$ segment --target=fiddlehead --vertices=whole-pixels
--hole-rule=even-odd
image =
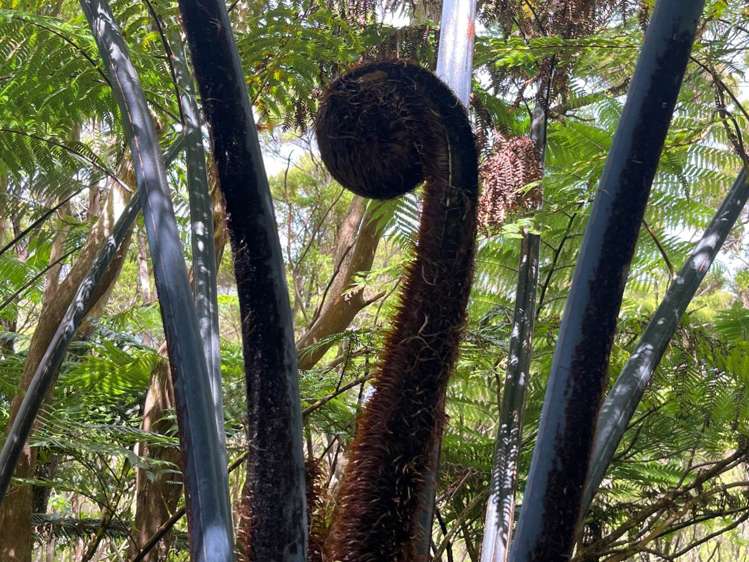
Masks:
[[[328,546],[332,559],[350,562],[426,560],[427,556],[418,546],[428,540],[438,442],[442,431],[446,382],[455,362],[470,287],[476,225],[477,155],[472,132],[463,106],[443,83],[421,67],[397,62],[379,62],[358,67],[333,83],[325,96],[315,125],[322,158],[337,181],[358,194],[383,199],[403,194],[425,180],[426,186],[416,255],[409,268],[393,328],[386,340],[383,355],[374,379],[375,392],[365,406],[350,451]]]

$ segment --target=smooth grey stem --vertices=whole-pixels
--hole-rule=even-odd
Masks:
[[[190,534],[190,549],[193,562],[230,562],[233,558],[232,526],[226,475],[226,462],[216,431],[216,417],[195,307],[161,156],[158,150],[158,137],[137,74],[129,58],[126,45],[106,0],[80,0],[112,84],[113,93],[120,109],[134,164],[137,185],[143,196],[143,211],[175,390],[176,408],[185,463],[184,476]]]
[[[487,503],[481,558],[481,562],[504,562],[507,556],[514,518],[518,463],[518,458],[521,445],[523,409],[528,382],[531,351],[536,283],[537,285],[540,238],[537,234],[526,233],[522,239],[521,258],[507,371],[503,387],[500,417],[495,446],[495,453],[489,497]]]
[[[494,461],[487,505],[481,554],[481,562],[505,562],[508,556],[515,511],[518,461],[521,446],[524,406],[530,368],[540,250],[540,235],[526,231],[521,242],[521,252],[512,329],[509,350],[508,366],[503,386],[499,424],[496,435]],[[531,132],[543,169],[543,155],[545,151],[546,113],[540,105],[534,111]]]
[[[696,245],[687,261],[672,281],[663,300],[645,330],[634,351],[609,392],[599,413],[592,457],[592,462],[584,490],[584,514],[589,507],[633,415],[683,315],[740,214],[749,196],[748,168],[744,167],[700,240]]]
[[[216,251],[214,244],[213,210],[209,184],[200,115],[193,79],[187,60],[185,47],[178,31],[168,33],[183,119],[187,181],[191,222],[191,233],[193,288],[196,309],[211,388],[219,440],[225,456],[225,440],[219,330]]]

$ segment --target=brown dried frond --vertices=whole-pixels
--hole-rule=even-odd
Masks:
[[[337,10],[340,15],[350,23],[361,25],[366,25],[370,17],[375,14],[376,0],[327,0],[328,9]]]
[[[526,193],[523,188],[541,179],[542,170],[533,141],[527,136],[505,138],[496,134],[497,141],[493,150],[480,167],[480,176],[482,187],[478,210],[479,228],[486,233],[494,232],[502,225],[507,215],[520,210],[535,208],[540,202],[541,191],[537,186]]]
[[[510,33],[514,25],[517,25],[523,33],[532,31],[532,26],[524,13],[523,6],[523,0],[485,0],[479,4],[479,14],[482,19],[487,22],[498,24],[505,33]]]
[[[549,4],[549,33],[569,38],[587,35],[595,30],[597,22],[596,18],[597,10],[603,2],[598,2],[594,0],[552,0]]]
[[[609,7],[621,0],[484,0],[480,5],[480,16],[487,22],[497,24],[508,34],[515,26],[527,37],[542,35],[557,35],[568,38],[584,36],[591,33],[605,22],[605,16],[610,15]]]
[[[557,36],[567,39],[571,39],[589,36],[606,24],[610,20],[621,0],[484,0],[479,4],[481,18],[489,24],[499,25],[506,35],[510,35],[516,30],[526,39],[544,36]],[[566,95],[569,90],[569,75],[574,64],[573,49],[567,53],[563,51],[557,56],[548,56],[541,62],[536,75],[539,84],[548,84],[550,80],[553,97]],[[509,79],[515,74],[501,68],[499,77],[492,76],[491,64],[488,69],[492,82],[492,86],[499,91],[503,90],[502,83],[515,85],[517,80]],[[545,91],[537,95],[537,102],[546,104]],[[529,78],[523,74],[523,79]]]

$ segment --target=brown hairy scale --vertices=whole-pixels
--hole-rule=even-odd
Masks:
[[[306,494],[309,532],[307,562],[324,562],[324,539],[327,532],[323,510],[325,502],[324,492],[323,488],[325,476],[320,460],[311,458],[305,462],[305,472]]]
[[[327,546],[329,560],[349,562],[426,561],[429,552],[419,552],[414,545],[427,544],[430,528],[437,446],[442,434],[446,385],[456,359],[471,282],[476,228],[477,176],[477,152],[465,110],[448,88],[431,73],[417,66],[398,62],[379,62],[358,67],[333,83],[323,99],[315,127],[321,154],[332,175],[343,185],[361,195],[378,198],[399,196],[426,181],[419,237],[414,258],[409,267],[392,331],[388,334],[382,358],[373,381],[375,391],[363,409],[348,457]]]

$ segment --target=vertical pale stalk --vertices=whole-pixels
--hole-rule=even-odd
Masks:
[[[121,112],[134,163],[137,186],[143,197],[143,211],[174,382],[177,413],[185,460],[184,475],[190,533],[191,559],[196,562],[227,562],[232,560],[232,533],[225,459],[216,431],[216,417],[199,328],[186,268],[156,133],[137,74],[129,58],[124,40],[107,3],[103,0],[81,0],[81,5],[87,18],[111,81],[114,95]]]
[[[535,302],[539,271],[540,235],[526,231],[521,242],[521,253],[507,371],[502,389],[502,398],[489,493],[486,510],[481,556],[481,562],[505,562],[508,556],[515,510],[518,464],[519,455],[522,444],[522,430],[525,398],[529,380],[535,312]],[[534,111],[531,134],[543,170],[546,136],[546,112],[539,104]]]
[[[472,83],[473,53],[475,34],[476,0],[443,0],[440,30],[440,37],[436,75],[450,87],[462,103],[467,107],[469,102]]]
[[[169,36],[176,83],[178,89],[185,143],[187,183],[191,223],[191,233],[193,288],[196,309],[211,388],[219,440],[225,453],[225,434],[224,427],[219,328],[216,254],[214,240],[213,208],[211,199],[199,110],[196,99],[193,79],[188,64],[184,45],[179,33],[170,31]]]
[[[671,283],[664,298],[645,330],[632,354],[607,395],[598,417],[591,466],[583,496],[583,513],[588,509],[633,415],[683,315],[744,207],[749,196],[748,172],[746,166],[741,172],[700,240],[681,269]]]
[[[568,560],[571,555],[582,508],[583,489],[591,457],[595,424],[606,379],[607,367],[628,268],[632,259],[642,219],[681,85],[704,2],[700,0],[658,0],[649,25],[618,128],[605,166],[581,247],[555,350],[536,443],[516,534],[509,553],[511,562]]]

